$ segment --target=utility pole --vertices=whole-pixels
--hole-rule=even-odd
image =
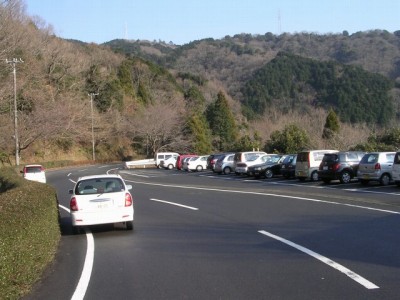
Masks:
[[[95,145],[94,128],[94,124],[93,107],[93,100],[94,96],[100,95],[97,93],[90,93],[89,96],[90,96],[91,106],[91,121],[92,139],[92,153],[93,161],[95,161]]]
[[[13,68],[14,91],[14,128],[15,148],[15,162],[16,166],[19,166],[19,146],[18,125],[18,118],[17,99],[17,95],[16,74],[16,64],[19,63],[23,63],[22,59],[12,58],[14,59],[10,60],[6,59],[6,63],[11,64]]]

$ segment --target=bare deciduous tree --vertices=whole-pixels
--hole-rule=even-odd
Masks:
[[[135,116],[132,120],[128,120],[130,129],[129,132],[136,143],[144,143],[148,156],[153,156],[157,151],[166,150],[176,150],[183,147],[183,141],[181,137],[182,116],[179,113],[179,108],[174,107],[172,104],[155,104],[157,105],[152,105],[143,110]]]

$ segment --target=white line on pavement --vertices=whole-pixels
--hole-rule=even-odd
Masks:
[[[338,270],[346,275],[363,286],[368,289],[378,289],[379,287],[374,284],[366,279],[355,273],[349,269],[337,263],[332,260],[313,251],[307,248],[301,246],[278,236],[270,233],[263,230],[257,231],[262,234],[270,237],[284,243],[301,251],[321,261],[329,266]]]
[[[283,195],[270,193],[256,192],[243,191],[233,190],[227,190],[221,189],[200,187],[188,186],[173,185],[152,183],[141,182],[129,180],[124,181],[138,184],[158,186],[176,188],[187,189],[200,190],[222,192],[228,193],[249,194],[255,195],[270,196],[280,198],[295,199],[300,200],[327,204],[334,205],[344,206],[381,212],[400,215],[400,212],[396,211],[382,209],[365,206],[329,201],[311,198],[301,197],[297,196]]]
[[[89,284],[90,279],[93,267],[94,255],[94,251],[95,249],[93,236],[89,228],[84,228],[86,233],[87,243],[87,248],[85,260],[83,268],[80,279],[71,300],[83,300],[85,296],[86,291]],[[70,212],[69,209],[61,205],[58,206],[68,212]]]
[[[172,202],[161,200],[152,198],[149,200],[153,201],[160,202],[173,205],[181,207],[186,208],[193,210],[198,210],[198,208],[188,206]]]

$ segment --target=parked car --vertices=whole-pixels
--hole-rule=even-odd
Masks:
[[[395,155],[393,164],[392,169],[392,178],[394,182],[397,186],[400,186],[400,153],[398,150]]]
[[[28,165],[25,165],[22,171],[20,172],[22,173],[24,178],[28,180],[35,181],[43,183],[46,183],[46,177],[45,170],[43,166],[38,164],[32,164]]]
[[[161,161],[164,160],[165,160],[173,156],[179,157],[179,153],[173,152],[157,152],[155,156],[155,166],[158,168],[160,168]]]
[[[214,171],[217,173],[222,174],[222,173],[226,175],[231,173],[234,169],[234,154],[232,153],[230,154],[225,154],[218,159],[214,166]]]
[[[216,153],[214,154],[209,155],[207,161],[207,169],[209,169],[215,172],[215,164],[219,158],[223,157],[227,154],[231,154],[229,153]]]
[[[295,168],[296,164],[297,154],[289,154],[288,153],[282,162],[280,171],[282,176],[287,179],[294,177],[295,177]]]
[[[182,170],[183,168],[183,162],[185,158],[189,158],[191,157],[198,156],[195,154],[182,154],[178,156],[176,164],[176,167],[178,170]]]
[[[388,185],[392,180],[392,170],[394,162],[394,159],[396,152],[372,152],[364,155],[359,164],[358,172],[357,176],[361,184],[366,185],[371,181],[378,181],[382,185]]]
[[[71,195],[70,204],[70,212],[72,224],[75,233],[79,232],[79,229],[83,226],[114,223],[124,223],[127,230],[133,230],[134,211],[132,194],[128,191],[133,187],[130,185],[126,185],[124,181],[120,175],[113,174],[109,175],[99,175],[85,176],[78,179],[73,189],[68,191]]]
[[[275,175],[279,175],[280,173],[281,163],[284,157],[286,156],[275,154],[267,154],[267,156],[265,162],[261,164],[257,164],[252,166],[249,166],[247,171],[247,175],[252,176],[253,176],[258,179],[258,178],[262,177],[267,178],[271,178]]]
[[[243,175],[246,174],[247,176],[248,168],[251,166],[259,164],[266,162],[268,158],[268,154],[257,154],[259,155],[254,155],[254,156],[244,162],[237,162],[235,166],[235,174],[239,175]]]
[[[178,156],[177,155],[173,155],[163,160],[161,160],[160,165],[161,168],[168,169],[170,170],[176,167],[177,163]]]
[[[259,159],[260,157],[267,154],[266,152],[258,151],[249,151],[245,152],[239,152],[235,153],[234,158],[234,168],[235,174],[239,175],[242,174],[246,174],[248,165],[252,165],[263,162],[264,161]]]
[[[318,175],[320,179],[326,183],[329,183],[333,180],[340,180],[341,183],[348,183],[357,176],[357,172],[360,161],[365,154],[365,152],[351,151],[345,151],[347,152],[326,153],[323,158],[318,171]]]
[[[319,167],[325,153],[330,153],[339,152],[336,150],[310,150],[308,151],[303,151],[298,153],[297,156],[295,171],[295,177],[302,181],[309,179],[312,181],[315,181],[319,180],[318,173]]]
[[[207,161],[208,155],[203,155],[205,156],[199,156],[191,157],[187,162],[188,171],[202,171],[207,169]]]

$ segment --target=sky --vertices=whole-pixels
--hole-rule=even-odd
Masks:
[[[84,42],[101,44],[115,39],[142,40],[171,42],[177,45],[182,45],[197,40],[208,38],[220,39],[228,35],[232,36],[243,33],[256,34],[263,34],[270,32],[274,34],[306,32],[320,34],[341,33],[345,30],[351,34],[360,31],[365,31],[378,29],[392,32],[400,30],[400,0],[235,0],[24,0],[27,14],[31,16],[38,16],[48,24],[52,26],[56,35],[62,38],[79,40]]]

